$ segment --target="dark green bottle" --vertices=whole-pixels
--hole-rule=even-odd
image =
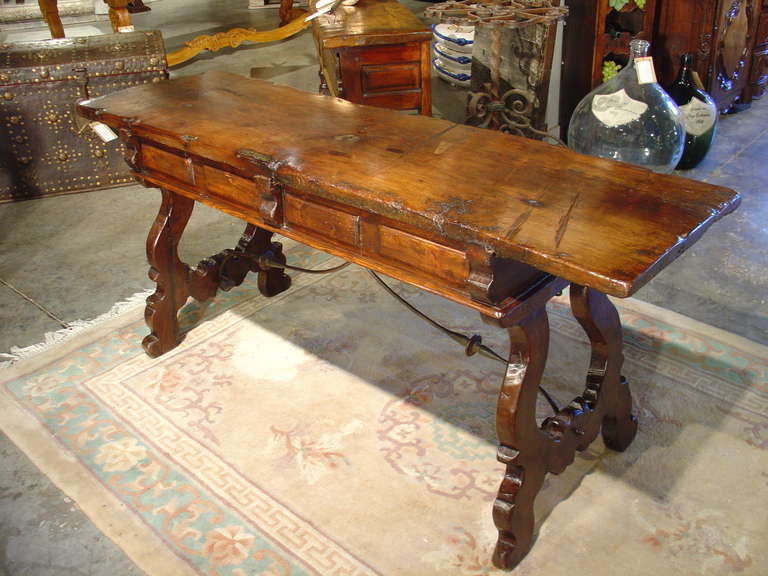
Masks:
[[[679,107],[684,117],[686,133],[685,149],[682,158],[675,169],[682,170],[692,169],[696,166],[705,158],[711,147],[715,137],[717,127],[718,111],[715,101],[705,92],[698,77],[693,69],[694,55],[689,53],[681,56],[681,67],[676,81],[669,87],[668,92]]]

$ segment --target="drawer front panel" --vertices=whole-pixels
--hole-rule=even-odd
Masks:
[[[141,148],[142,164],[143,168],[165,175],[184,183],[195,184],[194,167],[191,160],[156,147],[144,144]]]
[[[406,110],[419,108],[421,103],[421,91],[415,91],[411,92],[404,92],[384,94],[375,94],[364,96],[362,103],[367,105],[398,110]]]
[[[230,201],[245,207],[252,207],[258,204],[264,194],[268,192],[267,178],[247,179],[213,167],[205,165],[203,169],[207,189],[210,194]]]
[[[431,275],[436,276],[457,285],[463,285],[468,277],[469,267],[465,253],[460,251],[384,225],[380,225],[376,228],[379,240],[370,244],[370,249],[375,250],[382,257],[410,268],[414,268]]]
[[[359,216],[307,200],[291,194],[285,193],[283,211],[285,227],[290,228],[299,228],[312,235],[331,240],[352,247],[359,246]]]
[[[363,47],[350,48],[348,53],[358,62],[363,65],[371,65],[380,64],[384,65],[408,62],[418,62],[421,58],[421,51],[419,42],[410,42],[412,43],[400,44],[374,45]]]
[[[416,62],[393,65],[365,65],[362,70],[362,75],[363,91],[365,96],[369,96],[373,93],[384,93],[388,92],[419,89],[421,84],[420,71],[420,64]]]

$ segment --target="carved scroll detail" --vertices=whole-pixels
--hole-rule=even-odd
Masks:
[[[271,42],[282,40],[296,34],[311,24],[305,21],[306,12],[290,14],[296,18],[281,27],[272,30],[260,31],[252,29],[236,28],[218,34],[198,36],[179,49],[168,53],[167,58],[169,67],[178,65],[192,58],[202,51],[217,51],[226,47],[234,48],[247,41],[256,43]]]

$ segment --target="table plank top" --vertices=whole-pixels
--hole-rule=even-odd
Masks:
[[[323,15],[313,21],[313,29],[324,48],[334,48],[367,45],[382,43],[389,44],[400,42],[417,41],[431,38],[431,30],[408,9],[396,0],[360,0],[355,6],[338,6],[332,14]]]
[[[408,115],[333,99],[218,71],[151,85],[138,86],[80,104],[81,113],[117,128],[128,127],[140,138],[154,139],[215,162],[243,169],[248,163],[236,154],[246,148],[272,158],[277,177],[284,183],[340,203],[376,213],[451,242],[477,245],[502,257],[518,260],[551,274],[621,297],[629,296],[698,239],[714,221],[738,207],[740,195],[729,189],[672,175],[661,175],[630,165],[589,157],[549,144],[433,118]]]

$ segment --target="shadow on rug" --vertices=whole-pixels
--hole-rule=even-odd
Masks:
[[[504,367],[478,356],[467,359],[456,345],[392,300],[363,270],[352,267],[325,277],[294,275],[294,288],[272,300],[259,297],[254,279],[206,307],[191,303],[184,311],[185,325],[194,327],[179,348],[153,361],[139,347],[146,330],[140,306],[3,371],[1,427],[22,450],[149,574],[283,575],[288,574],[482,575],[496,572],[489,563],[496,536],[490,509],[504,471],[495,458],[494,409]],[[640,421],[639,435],[624,455],[607,451],[598,439],[562,476],[550,476],[537,501],[538,541],[514,574],[615,574],[620,566],[622,574],[764,574],[768,572],[767,521],[757,510],[768,499],[768,373],[766,348],[649,305],[616,301],[625,329],[625,375],[630,379]],[[563,300],[549,305],[552,341],[545,385],[562,403],[579,393],[588,362],[587,343]],[[477,314],[407,286],[393,284],[412,301],[452,328],[471,333],[483,327]],[[306,267],[320,264],[328,257],[294,244],[288,258]],[[484,327],[483,340],[505,355],[506,333]]]

